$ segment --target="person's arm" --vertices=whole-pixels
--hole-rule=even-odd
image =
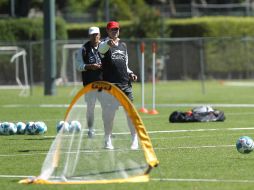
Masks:
[[[75,61],[76,70],[81,72],[86,70],[85,67],[85,65],[82,54],[83,48],[81,48],[77,51],[76,56],[76,63]]]
[[[109,50],[110,46],[108,44],[109,39],[105,39],[107,40],[100,42],[99,47],[98,45],[98,49],[99,53],[104,54]]]
[[[83,58],[83,54],[84,52],[82,51],[85,51],[84,48],[80,48],[82,49],[78,50],[76,57],[76,63],[75,61],[76,70],[81,72],[83,71],[90,70],[94,70],[101,69],[101,64],[93,63],[95,64],[86,64]]]
[[[128,54],[126,51],[126,60],[127,72],[132,81],[137,81],[137,75],[134,74],[132,70],[129,69],[128,64]]]
[[[99,53],[104,54],[108,51],[110,47],[117,46],[120,39],[119,38],[112,40],[114,39],[106,38],[106,40],[101,42],[100,43],[98,49]]]
[[[126,55],[126,61],[127,73],[129,74],[133,73],[133,71],[129,69],[128,64],[128,54],[127,51],[125,57]]]

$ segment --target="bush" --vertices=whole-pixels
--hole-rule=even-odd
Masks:
[[[43,19],[33,19],[21,18],[19,19],[10,19],[0,20],[0,37],[1,45],[13,45],[21,47],[27,50],[27,54],[31,53],[30,50],[30,46],[32,41],[38,41],[42,42],[43,36]],[[32,49],[32,54],[33,68],[33,72],[37,74],[34,76],[34,81],[42,81],[44,68],[43,61],[43,47],[41,43],[36,43],[38,44],[33,44]],[[8,75],[8,73],[13,73],[14,65],[10,65],[10,55],[8,56],[2,56],[0,63],[0,69],[4,74],[0,76],[0,80],[5,81],[9,83],[14,83],[12,82],[16,80],[10,78],[14,76]],[[67,33],[65,23],[62,19],[56,18],[56,40],[63,40],[67,39]],[[27,56],[27,60],[29,60],[29,56]]]
[[[166,25],[169,25],[172,31],[171,37],[223,37],[227,36],[234,37],[249,36],[253,36],[254,34],[254,18],[252,17],[199,17],[201,18],[181,19],[171,19],[166,21]]]
[[[254,55],[250,52],[253,52],[254,46],[253,40],[247,39],[254,36],[254,17],[200,17],[202,18],[184,19],[178,20],[176,19],[172,20],[168,20],[167,23],[171,27],[172,31],[172,37],[213,37],[210,39],[206,39],[204,47],[205,51],[206,63],[206,70],[211,73],[218,73],[222,74],[228,73],[236,75],[241,76],[248,74],[252,74],[254,71],[254,65],[253,67]],[[191,61],[194,54],[190,54],[186,59]],[[196,54],[199,54],[198,49]]]
[[[100,28],[100,30],[102,38],[107,36],[106,29],[107,22],[98,22],[97,23],[81,24],[68,24],[67,27],[68,38],[71,39],[81,39],[88,38],[88,31],[89,27],[94,26],[96,26]],[[133,27],[132,22],[128,21],[119,21],[121,30],[120,32],[121,38],[126,38],[130,37],[131,34],[129,32],[129,28]]]
[[[21,18],[19,19],[8,19],[0,20],[0,41],[12,42],[27,41],[33,41],[42,40],[43,38],[43,21],[40,17],[40,19],[33,19]],[[61,19],[57,18],[56,21],[56,38],[59,40],[67,39],[67,34],[65,26],[65,22]]]

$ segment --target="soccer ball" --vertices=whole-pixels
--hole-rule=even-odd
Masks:
[[[0,123],[0,135],[4,134],[3,133],[2,123]]]
[[[17,128],[15,124],[10,122],[3,122],[1,125],[0,129],[1,133],[1,134],[6,135],[13,135],[17,133]]]
[[[17,130],[17,134],[24,134],[25,133],[26,125],[26,124],[22,122],[18,122],[17,124],[16,122]]]
[[[34,135],[43,134],[47,131],[47,127],[45,123],[40,121],[36,122],[28,122],[26,125],[26,133],[30,135]]]
[[[70,132],[80,132],[81,130],[81,123],[78,121],[74,120],[70,122]]]
[[[59,121],[61,122],[58,122],[56,127],[57,131],[57,133],[61,130],[63,130],[63,133],[68,133],[69,131],[70,126],[68,122],[64,121]]]
[[[45,123],[41,121],[37,121],[39,122],[35,122],[34,125],[35,125],[37,129],[35,133],[35,134],[39,134],[39,135],[43,134],[47,132],[47,127]]]
[[[36,125],[35,127],[34,122],[28,122],[26,125],[26,126],[25,130],[26,134],[33,135],[36,133]]]
[[[247,154],[253,151],[254,147],[254,143],[253,139],[247,136],[243,136],[239,138],[236,143],[236,147],[237,151],[243,154]]]

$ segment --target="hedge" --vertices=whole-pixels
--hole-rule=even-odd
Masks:
[[[185,19],[177,20],[177,19],[166,21],[172,30],[171,37],[212,37],[204,41],[204,46],[206,62],[206,72],[216,74],[223,76],[227,75],[230,77],[233,75],[240,78],[243,76],[250,76],[254,74],[254,54],[252,53],[254,48],[253,38],[254,36],[254,17],[200,17],[202,18]],[[193,62],[193,54],[189,54],[186,59]],[[198,49],[196,54],[199,54]],[[174,55],[172,55],[173,60]]]
[[[12,42],[27,41],[33,41],[42,40],[43,36],[43,19],[41,18],[34,19],[24,18],[20,18],[18,19],[8,19],[0,20],[0,41]],[[65,22],[62,19],[58,18],[56,20],[56,37],[58,40],[62,40],[67,39],[67,34]]]
[[[166,25],[169,25],[172,31],[170,37],[223,37],[228,36],[233,37],[250,36],[254,36],[254,17],[223,17],[220,16],[216,17],[205,17],[186,19],[171,19],[166,21]]]
[[[165,20],[165,26],[167,32],[164,33],[164,37],[221,37],[228,36],[232,37],[247,36],[254,36],[254,17],[198,17],[200,18],[180,19],[169,19]],[[19,19],[6,19],[0,20],[0,41],[6,41],[10,42],[17,41],[31,41],[42,40],[43,36],[43,19],[35,19],[21,18]],[[91,26],[97,26],[101,28],[101,32],[103,36],[107,34],[105,29],[107,23],[103,22],[94,23],[74,24],[66,24],[62,19],[58,18],[56,20],[56,36],[57,40],[72,39],[81,39],[87,37],[88,29]],[[135,38],[138,35],[134,33],[129,33],[136,30],[133,30],[134,24],[130,21],[120,21],[121,29],[121,37]]]
[[[36,41],[42,42],[43,36],[43,18],[32,19],[24,18],[18,19],[8,19],[0,20],[0,39],[1,45],[13,45],[25,48],[28,54],[30,53],[30,48],[27,42]],[[43,60],[43,47],[41,43],[33,44],[32,55],[34,79],[35,82],[43,80],[43,73],[44,69]],[[9,73],[12,73],[14,69],[14,64],[10,64],[10,55],[1,55],[0,66],[1,73],[0,77],[0,81],[5,81],[5,83],[13,83],[15,80],[14,75],[10,75]],[[67,40],[67,35],[66,25],[63,19],[57,18],[56,21],[56,40]]]
[[[67,28],[68,38],[71,39],[83,39],[88,37],[88,31],[89,27],[94,26],[96,26],[100,28],[101,36],[103,36],[103,37],[107,35],[106,30],[106,22],[95,22],[97,23],[93,23],[73,24],[67,24]],[[132,28],[132,22],[130,21],[120,21],[121,33],[121,37],[126,37],[130,35],[135,35],[130,33],[129,34],[130,28],[131,26]]]

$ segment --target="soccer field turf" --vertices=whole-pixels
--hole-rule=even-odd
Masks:
[[[33,89],[33,95],[28,97],[19,97],[17,90],[1,90],[0,97],[0,121],[24,122],[33,121],[44,121],[48,127],[48,132],[44,135],[38,136],[26,135],[0,136],[0,189],[7,189],[76,189],[91,189],[116,190],[129,189],[147,190],[174,189],[227,190],[252,189],[254,185],[254,153],[244,155],[237,152],[235,146],[236,140],[241,136],[246,135],[254,138],[254,88],[249,86],[227,85],[223,85],[217,81],[210,81],[205,84],[205,93],[202,93],[201,85],[199,81],[172,82],[161,82],[156,84],[156,100],[158,115],[140,114],[150,136],[160,164],[157,168],[153,169],[150,176],[151,180],[147,183],[94,185],[28,185],[18,184],[19,180],[29,176],[35,176],[39,174],[44,160],[56,133],[56,122],[63,119],[66,110],[73,97],[70,93],[73,89],[69,87],[58,87],[56,96],[43,96],[43,90],[40,86]],[[210,103],[215,108],[225,112],[226,120],[222,122],[198,123],[183,123],[173,124],[168,122],[169,114],[176,110],[186,111],[197,105],[205,105]],[[139,84],[134,84],[135,105],[138,110],[141,105],[141,90]],[[152,88],[151,84],[146,84],[145,88],[146,94],[145,101],[147,108],[151,109]]]

